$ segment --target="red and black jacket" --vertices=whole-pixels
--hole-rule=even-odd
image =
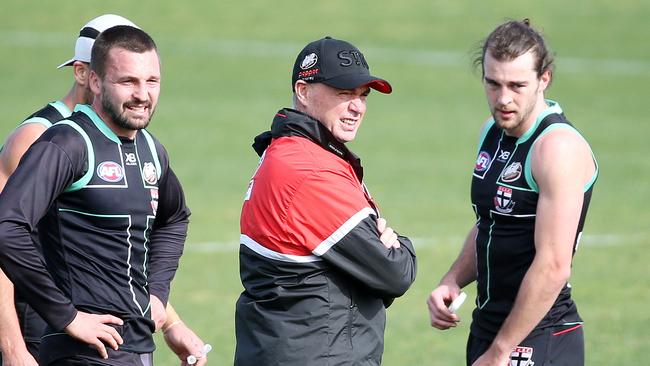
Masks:
[[[249,185],[241,216],[240,274],[244,290],[237,303],[236,318],[237,347],[235,365],[298,365],[379,364],[381,360],[385,322],[385,306],[405,292],[415,279],[416,261],[414,249],[408,238],[399,235],[400,249],[387,249],[380,241],[376,221],[379,214],[362,182],[361,161],[317,121],[295,110],[285,109],[277,113],[270,131],[257,137],[254,148],[262,155],[259,166]]]

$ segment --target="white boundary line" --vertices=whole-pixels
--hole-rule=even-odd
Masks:
[[[637,233],[639,234],[603,234],[583,235],[580,245],[582,247],[621,247],[637,245],[643,245],[644,243],[650,243],[650,234]],[[185,244],[185,252],[194,253],[223,253],[238,252],[240,243],[234,242],[190,242]],[[412,238],[415,248],[427,248],[439,245],[452,246],[460,247],[465,237],[460,236],[451,236],[447,237],[420,237]]]
[[[247,40],[225,40],[186,38],[169,38],[159,37],[156,42],[162,45],[161,49],[168,49],[178,53],[186,52],[191,54],[204,55],[237,56],[253,56],[257,58],[272,59],[289,59],[302,48],[303,44],[288,42],[271,42]],[[450,67],[471,69],[471,55],[469,51],[465,52],[442,50],[429,50],[423,49],[368,47],[361,45],[364,52],[374,60],[386,62],[434,67]],[[612,59],[557,57],[558,72],[575,73],[595,73],[615,75],[650,75],[650,61],[637,59]],[[56,48],[65,47],[71,47],[71,35],[60,33],[44,33],[20,30],[0,32],[0,46],[7,47],[41,48],[46,47]]]

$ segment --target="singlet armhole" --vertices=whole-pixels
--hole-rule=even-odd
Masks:
[[[68,120],[64,120],[56,123],[59,124],[66,125],[71,127],[79,133],[82,137],[86,145],[87,150],[88,168],[85,174],[78,180],[72,183],[64,192],[70,192],[77,191],[86,186],[91,179],[93,175],[93,168],[95,164],[95,159],[94,152],[90,138],[87,134],[79,125],[72,121]]]
[[[573,132],[586,142],[586,140],[575,128],[568,124],[556,123],[546,128],[534,141],[526,157],[524,174],[526,181],[533,191],[539,193],[539,188],[532,173],[532,156],[533,148],[540,138],[550,132],[557,129],[565,129]],[[595,170],[593,175],[583,188],[583,192],[588,191],[593,185],[599,173],[599,169],[597,161],[590,146],[588,145],[593,160],[595,165]]]

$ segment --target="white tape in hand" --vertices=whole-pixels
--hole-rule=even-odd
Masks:
[[[448,307],[449,311],[453,313],[457,313],[456,312],[464,302],[466,300],[467,296],[466,292],[461,292],[452,302]]]
[[[204,344],[204,345],[199,355],[191,355],[187,356],[186,360],[189,365],[195,365],[198,359],[203,357],[212,350],[212,346],[209,344]]]

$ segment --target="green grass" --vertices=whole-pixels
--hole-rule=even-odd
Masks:
[[[457,255],[461,241],[473,219],[469,201],[469,185],[479,127],[488,114],[479,79],[470,67],[472,47],[503,19],[529,17],[542,28],[558,59],[555,80],[547,96],[560,102],[568,116],[592,144],[602,172],[595,189],[583,243],[575,259],[573,276],[574,294],[585,323],[588,365],[644,365],[650,341],[648,247],[650,243],[650,164],[648,144],[648,86],[650,82],[650,49],[647,44],[650,3],[646,1],[548,1],[535,3],[510,0],[495,2],[424,0],[383,2],[365,0],[309,2],[287,1],[110,1],[61,2],[4,0],[0,14],[0,138],[9,133],[20,120],[48,101],[62,97],[71,83],[70,69],[56,70],[56,66],[71,56],[76,34],[83,23],[100,13],[113,12],[129,17],[153,35],[159,45],[163,63],[163,93],[151,129],[170,151],[172,164],[183,183],[193,213],[187,247],[173,287],[172,301],[185,320],[215,349],[210,356],[213,365],[231,364],[234,348],[234,303],[240,291],[237,249],[241,200],[258,158],[249,146],[254,135],[269,127],[274,111],[290,103],[290,71],[296,54],[304,44],[327,34],[350,40],[363,50],[374,74],[390,80],[396,91],[388,97],[374,92],[369,99],[369,111],[358,138],[351,146],[365,161],[366,182],[394,228],[415,239],[419,260],[419,276],[412,289],[389,309],[384,365],[462,365],[471,309],[467,303],[459,312],[465,320],[458,329],[442,332],[429,328],[424,299]],[[176,364],[167,348],[158,340],[157,365]],[[217,243],[218,250],[203,251],[204,243]]]

